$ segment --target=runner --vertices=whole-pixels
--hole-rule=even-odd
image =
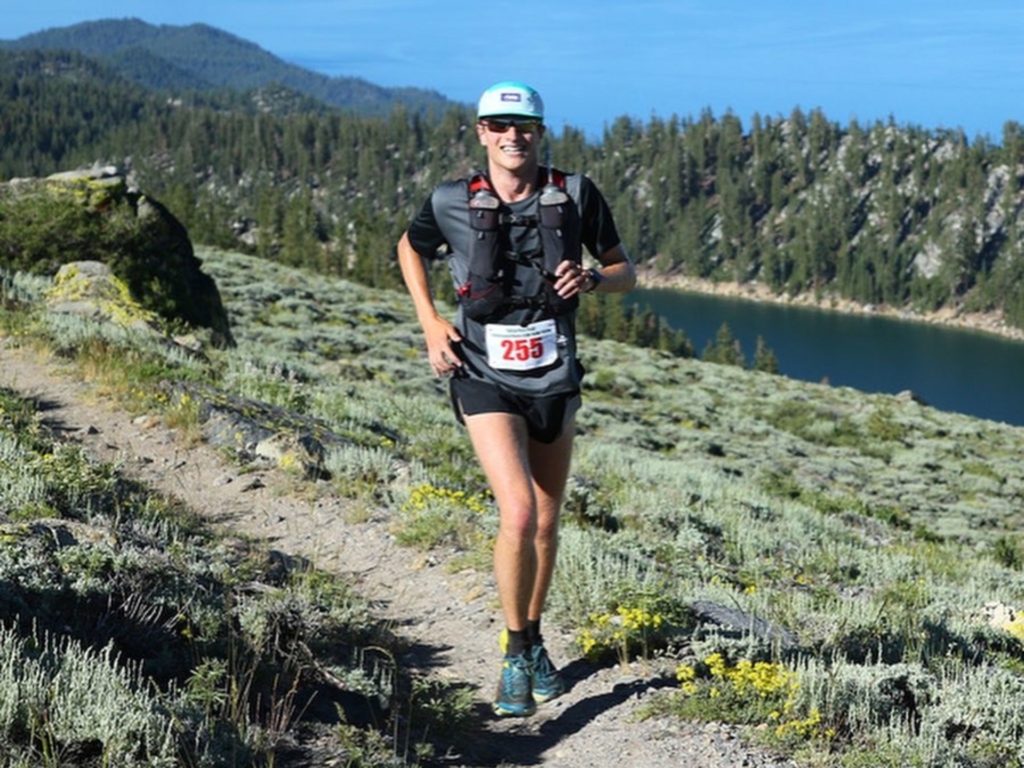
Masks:
[[[587,177],[541,166],[538,156],[545,129],[541,95],[524,83],[505,81],[488,88],[479,99],[476,133],[487,155],[487,172],[440,185],[434,190],[398,244],[399,263],[425,337],[429,363],[437,376],[449,376],[454,415],[464,424],[497,503],[500,527],[494,550],[494,569],[505,625],[500,640],[504,655],[494,710],[498,715],[525,716],[535,712],[535,705],[564,693],[567,684],[548,657],[541,633],[541,619],[556,560],[559,512],[568,474],[583,371],[576,358],[574,319],[580,293],[629,291],[636,278],[603,196]],[[425,260],[435,257],[444,245],[459,302],[455,323],[439,315],[432,300]],[[599,267],[584,269],[581,245],[596,257]]]

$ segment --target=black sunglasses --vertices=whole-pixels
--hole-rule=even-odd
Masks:
[[[482,121],[489,131],[496,133],[504,133],[514,126],[520,133],[534,133],[540,130],[542,123],[540,120],[532,119],[511,119],[487,118]]]

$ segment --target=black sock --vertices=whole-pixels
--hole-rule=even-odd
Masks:
[[[517,656],[525,654],[529,644],[526,630],[515,630],[507,629],[508,645],[506,652],[506,656]]]
[[[543,643],[542,637],[540,631],[540,625],[541,621],[539,618],[535,620],[528,620],[525,630],[524,629],[528,641],[531,646],[536,645],[542,645]]]

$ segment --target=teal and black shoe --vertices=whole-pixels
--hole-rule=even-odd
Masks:
[[[534,713],[536,709],[532,691],[531,661],[524,655],[506,656],[503,660],[497,692],[493,707],[495,714],[502,716],[525,717]]]
[[[532,669],[532,697],[536,702],[541,703],[551,700],[565,693],[567,687],[564,679],[551,661],[543,645],[533,645],[528,652],[528,656]]]
[[[535,702],[542,703],[553,699],[563,694],[568,688],[563,677],[550,660],[546,650],[542,644],[538,644],[531,647],[526,653],[526,658],[530,664],[532,696]],[[507,654],[509,642],[507,629],[503,629],[499,635],[499,646],[502,652]]]

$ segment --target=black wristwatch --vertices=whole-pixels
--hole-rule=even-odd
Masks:
[[[605,277],[600,271],[595,268],[588,268],[587,273],[590,284],[585,293],[589,293],[595,291],[600,283],[604,281]]]

